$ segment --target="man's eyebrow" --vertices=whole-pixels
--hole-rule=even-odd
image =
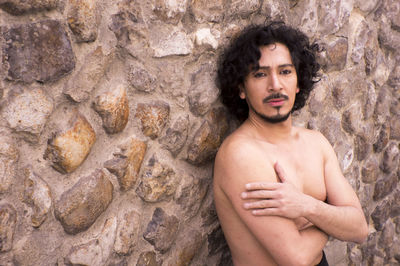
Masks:
[[[294,67],[294,65],[290,63],[286,64],[282,64],[278,66],[278,68],[293,67]],[[259,66],[258,70],[268,70],[272,67],[269,66]],[[258,69],[254,70],[254,71],[258,71],[256,70]]]

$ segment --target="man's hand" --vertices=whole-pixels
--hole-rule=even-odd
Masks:
[[[288,179],[284,171],[278,163],[274,163],[274,168],[278,178],[282,183],[266,182],[258,182],[246,184],[246,191],[241,194],[242,199],[246,200],[243,206],[246,210],[251,210],[253,215],[274,215],[294,219],[306,216],[307,209],[311,207],[314,200],[311,196],[304,194],[295,187]],[[303,221],[299,220],[299,226],[302,227],[307,224]]]

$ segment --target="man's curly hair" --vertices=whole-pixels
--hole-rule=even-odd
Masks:
[[[316,60],[316,53],[319,49],[318,44],[314,43],[310,44],[309,38],[305,34],[298,30],[286,25],[282,22],[273,22],[268,25],[253,25],[249,26],[242,31],[240,35],[233,40],[230,45],[221,55],[218,62],[217,85],[220,90],[222,102],[235,117],[241,122],[247,119],[249,109],[246,100],[240,99],[239,95],[240,91],[239,86],[244,84],[245,78],[250,72],[259,70],[259,66],[258,62],[261,57],[260,47],[276,43],[282,43],[289,49],[292,61],[295,67],[297,75],[299,91],[296,96],[295,102],[292,111],[301,109],[304,105],[312,89],[314,83],[318,82],[317,78],[320,67]]]

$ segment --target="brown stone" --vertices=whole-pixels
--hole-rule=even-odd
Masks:
[[[348,42],[347,38],[339,38],[337,39],[331,43],[327,44],[325,48],[326,49],[327,59],[328,61],[326,67],[326,71],[339,71],[343,69],[345,67],[346,63],[347,54],[348,46]]]
[[[388,195],[394,190],[397,185],[398,180],[397,175],[398,174],[390,174],[392,175],[385,176],[381,178],[376,182],[375,187],[373,199],[376,201],[378,201],[384,198]]]
[[[362,20],[359,24],[355,32],[355,38],[352,50],[351,58],[353,62],[357,64],[360,63],[364,55],[365,46],[368,40],[371,36],[372,34],[366,21]]]
[[[105,55],[101,46],[99,46],[92,52],[86,56],[82,66],[79,70],[74,73],[69,80],[65,84],[64,89],[64,93],[69,96],[69,98],[76,102],[82,102],[88,100],[93,90],[101,79],[104,77],[107,68],[112,58],[112,54],[110,55]]]
[[[117,219],[114,217],[106,220],[102,229],[100,233],[96,238],[84,243],[73,246],[64,261],[68,265],[90,265],[99,266],[104,265],[110,255],[112,251],[112,246],[115,240],[116,234]]]
[[[56,203],[54,213],[55,217],[60,221],[65,231],[69,234],[76,234],[89,228],[96,220],[107,208],[113,198],[113,186],[102,170],[97,170],[90,175],[82,178],[70,189],[64,192]]]
[[[372,151],[372,146],[370,142],[368,142],[366,138],[362,136],[356,136],[355,141],[355,154],[356,158],[358,161],[362,161],[366,159],[370,153],[371,149]]]
[[[104,163],[104,167],[108,169],[112,173],[117,176],[121,190],[126,191],[133,187],[136,184],[143,159],[145,155],[147,148],[147,144],[144,142],[134,138],[131,138],[126,144],[121,147],[120,152],[114,153],[114,158]]]
[[[25,182],[24,180],[24,201],[32,207],[32,211],[31,220],[33,227],[40,227],[47,217],[49,211],[52,205],[52,198],[50,189],[46,182],[34,172],[30,166],[24,169]]]
[[[197,22],[201,23],[206,21],[211,22],[219,22],[221,21],[223,17],[224,11],[227,5],[227,1],[225,0],[218,0],[210,2],[211,1],[203,0],[194,0],[191,5],[192,11]]]
[[[142,130],[144,135],[154,139],[158,137],[168,121],[169,117],[170,108],[167,102],[160,101],[156,101],[149,103],[138,103],[135,117],[140,120],[142,126]]]
[[[177,24],[182,18],[185,15],[187,7],[187,0],[176,1],[160,0],[156,0],[154,5],[155,5],[153,10],[162,20],[168,23]]]
[[[392,100],[391,90],[392,90],[389,86],[385,85],[385,86],[381,87],[379,91],[375,108],[374,113],[375,118],[377,122],[382,124],[386,122],[390,116],[390,108]]]
[[[380,173],[379,172],[379,164],[377,159],[376,158],[371,156],[367,158],[362,169],[362,181],[365,183],[370,184],[374,183],[377,179]]]
[[[144,169],[141,177],[140,182],[136,190],[137,195],[141,197],[143,201],[150,202],[157,202],[169,199],[174,193],[176,189],[176,176],[174,170],[167,165],[159,162],[157,158],[153,155],[147,163]]]
[[[376,142],[375,142],[373,146],[374,148],[374,152],[376,153],[380,153],[386,147],[389,142],[390,131],[390,127],[389,127],[386,122],[385,124],[383,124],[379,132],[378,138]]]
[[[125,127],[128,122],[129,112],[129,105],[127,97],[126,90],[123,86],[118,86],[118,87],[97,96],[94,103],[94,109],[99,113],[101,117],[103,122],[103,126],[108,134],[113,134],[118,133],[124,130]]]
[[[188,152],[187,159],[190,163],[200,165],[205,163],[213,159],[218,149],[221,144],[226,133],[228,129],[227,113],[224,109],[220,108],[213,108],[207,115],[205,119],[200,127],[196,132],[188,148]]]
[[[319,20],[318,25],[318,30],[324,35],[332,34],[337,32],[344,25],[348,23],[350,14],[352,10],[352,5],[348,5],[340,0],[322,0],[318,2],[318,16]]]
[[[260,9],[262,2],[263,1],[257,0],[245,0],[243,1],[233,1],[230,3],[229,10],[229,14],[236,17],[238,16],[242,18],[247,18],[252,14],[256,12]]]
[[[16,172],[17,163],[19,159],[19,151],[16,145],[13,140],[5,135],[5,132],[0,132],[0,194],[9,190],[10,186],[14,183]]]
[[[363,118],[366,120],[370,119],[373,115],[376,104],[377,99],[377,95],[375,91],[375,87],[373,83],[369,82],[367,82],[366,85],[366,91],[367,92],[363,93],[363,100],[362,104]]]
[[[187,140],[188,135],[189,119],[188,115],[184,116],[181,116],[176,119],[173,123],[171,127],[168,128],[165,134],[162,138],[159,139],[159,142],[163,145],[161,146],[169,151],[170,151],[173,156],[176,157],[182,149],[185,144]]]
[[[400,191],[398,188],[393,194],[393,196],[391,204],[392,208],[390,212],[390,217],[394,218],[399,217],[400,217]]]
[[[391,28],[390,24],[389,23],[387,24],[382,24],[378,31],[379,39],[379,43],[385,48],[395,52],[399,50],[400,48],[400,32],[395,30]]]
[[[143,67],[136,65],[131,65],[128,72],[128,76],[127,78],[129,83],[132,87],[138,91],[146,92],[148,93],[154,91],[156,88],[156,77]]]
[[[371,217],[374,223],[375,228],[379,231],[382,230],[383,226],[389,217],[390,215],[391,206],[391,202],[387,199],[383,199],[376,207],[373,212],[372,211]]]
[[[400,60],[396,62],[396,65],[393,70],[390,74],[389,76],[388,83],[391,87],[395,88],[400,86]]]
[[[29,83],[35,81],[44,82],[55,81],[69,73],[75,68],[75,58],[68,35],[59,21],[53,20],[45,20],[39,22],[24,24],[9,28],[2,32],[6,42],[3,52],[3,64],[8,67],[8,72],[7,79],[15,81],[21,81]]]
[[[32,89],[13,95],[4,108],[1,115],[6,119],[10,127],[17,132],[24,136],[24,139],[30,142],[37,143],[45,125],[49,117],[53,110],[53,101],[42,89]]]
[[[96,139],[96,134],[91,126],[84,116],[75,109],[66,115],[66,123],[62,125],[58,133],[55,133],[51,139],[49,139],[47,148],[44,155],[44,158],[52,162],[52,166],[58,171],[62,173],[69,173],[75,170],[87,157]]]
[[[386,173],[390,173],[395,170],[395,169],[398,165],[399,159],[399,148],[397,144],[393,142],[388,145],[383,154],[383,158],[380,167],[381,170]]]
[[[160,264],[159,262],[158,264],[156,257],[156,253],[152,251],[148,251],[140,254],[137,262],[136,266],[159,266]]]
[[[2,252],[6,252],[11,250],[13,246],[13,241],[16,225],[17,219],[17,215],[16,211],[12,205],[5,203],[7,204],[1,204],[0,207],[0,253]]]
[[[188,91],[188,99],[190,110],[192,113],[198,116],[202,116],[210,110],[211,106],[216,100],[219,94],[218,92],[218,88],[216,87],[212,72],[214,72],[210,66],[202,66],[200,70],[193,74],[191,87]]]
[[[192,176],[184,178],[177,190],[175,197],[175,201],[180,205],[183,210],[185,215],[185,219],[189,219],[195,216],[198,212],[200,208],[209,186],[209,181],[205,179],[200,179]]]
[[[332,91],[333,98],[333,102],[336,108],[340,109],[345,106],[352,102],[354,95],[354,91],[349,88],[353,88],[352,83],[354,81],[350,81],[347,77],[341,77],[340,79],[338,78],[334,81]]]
[[[118,221],[118,225],[115,243],[114,244],[114,248],[115,252],[121,255],[128,255],[132,252],[137,240],[139,231],[140,223],[140,215],[137,211],[133,210],[123,210],[120,215]]]
[[[58,6],[59,0],[4,0],[0,1],[0,8],[9,13],[13,15],[21,15],[27,13],[35,13],[33,12],[52,10]]]
[[[71,30],[75,35],[78,42],[92,42],[96,40],[99,23],[99,15],[96,7],[97,1],[95,0],[68,0],[69,8],[67,16],[67,21],[69,26]]]
[[[176,241],[181,248],[177,251],[176,257],[171,259],[170,261],[165,263],[166,265],[171,266],[181,266],[190,265],[193,258],[199,251],[204,241],[199,231],[192,230],[180,235]]]
[[[347,132],[351,134],[362,131],[361,130],[361,124],[360,124],[362,116],[360,106],[357,104],[353,104],[343,112],[342,119],[342,128]]]
[[[154,246],[157,251],[164,253],[169,250],[173,243],[174,243],[177,236],[179,225],[179,221],[177,217],[172,215],[168,215],[164,210],[160,208],[155,208],[152,218],[143,234],[144,239]]]

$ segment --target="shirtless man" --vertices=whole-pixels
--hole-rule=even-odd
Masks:
[[[221,57],[218,73],[218,81],[223,103],[243,123],[224,142],[217,153],[214,169],[214,197],[219,220],[232,254],[234,266],[299,265],[328,265],[322,252],[329,236],[345,241],[360,243],[367,239],[368,227],[357,196],[343,175],[332,147],[326,139],[318,132],[292,125],[292,112],[303,107],[315,82],[319,66],[315,59],[316,45],[311,45],[307,37],[302,33],[281,23],[273,23],[267,26],[252,26],[244,30],[240,36],[236,38]]]

